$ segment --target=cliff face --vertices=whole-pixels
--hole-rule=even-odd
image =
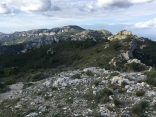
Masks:
[[[133,52],[137,49],[137,41],[135,39],[132,39],[131,43],[130,41],[130,47],[129,51],[124,52],[126,53],[121,53],[120,57],[121,55],[121,59],[122,58],[126,60],[128,60],[134,58]]]

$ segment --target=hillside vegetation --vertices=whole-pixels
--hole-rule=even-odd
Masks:
[[[99,67],[112,70],[127,71],[141,71],[147,69],[144,65],[151,66],[155,66],[156,62],[156,58],[155,54],[153,54],[155,51],[156,46],[156,42],[143,38],[137,38],[132,35],[130,35],[125,39],[120,39],[113,37],[114,39],[113,40],[101,39],[94,40],[89,38],[84,41],[71,41],[73,40],[55,42],[50,45],[44,46],[39,47],[41,48],[34,48],[28,49],[26,53],[21,53],[12,55],[1,56],[0,59],[0,73],[1,71],[0,77],[3,77],[13,75],[19,73],[25,73],[36,70],[43,69],[47,69],[51,68],[55,69],[78,68],[82,68],[92,66]],[[133,46],[132,42],[135,38],[135,43],[137,43],[137,47],[131,52],[133,54],[133,58],[130,58],[128,54],[124,54],[129,51],[130,53],[130,47]],[[143,63],[145,64],[145,65],[135,62],[135,61],[130,64],[126,62],[128,62],[135,58],[139,60]],[[128,59],[124,59],[123,55],[128,57]],[[117,37],[119,37],[118,34]]]
[[[142,37],[141,38],[134,35],[129,31],[123,30],[114,35],[105,30],[95,31],[82,29],[81,27],[71,27],[55,28],[49,31],[45,29],[41,30],[33,30],[20,33],[20,32],[14,33],[14,37],[30,34],[33,39],[41,33],[47,34],[43,43],[39,43],[34,41],[31,42],[37,45],[33,46],[29,43],[29,47],[24,46],[25,42],[17,44],[15,40],[15,44],[1,45],[0,51],[4,53],[8,51],[11,53],[1,54],[0,59],[0,117],[87,117],[85,116],[94,117],[156,117],[156,100],[155,96],[156,94],[155,90],[156,82],[156,57],[155,53],[156,47],[156,42]],[[54,34],[51,32],[55,32],[58,40],[52,40],[52,43],[44,44],[48,38],[48,34]],[[4,33],[3,42],[6,35]],[[10,43],[11,41],[6,42]]]

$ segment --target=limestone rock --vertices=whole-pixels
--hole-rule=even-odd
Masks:
[[[115,35],[132,35],[132,32],[131,31],[123,30],[119,32]]]
[[[118,39],[119,40],[126,39],[130,37],[134,37],[136,36],[132,35],[132,32],[125,30],[123,30],[119,32],[112,36],[108,37],[108,41],[109,39],[110,41]]]
[[[129,80],[119,76],[114,76],[111,80],[111,84],[119,84],[117,85],[121,86],[122,82],[127,82],[125,83],[129,84]]]
[[[128,60],[134,58],[133,52],[135,52],[133,51],[137,49],[137,41],[134,39],[133,38],[130,44],[130,50],[125,52],[126,53],[122,53],[121,52],[120,57],[126,60]]]

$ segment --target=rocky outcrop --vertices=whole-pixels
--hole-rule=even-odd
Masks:
[[[119,32],[115,35],[126,35],[124,36],[132,35],[132,32],[125,30],[123,30]]]
[[[47,50],[47,54],[50,55],[52,55],[57,52],[51,48]]]
[[[87,31],[83,31],[81,32],[71,36],[71,40],[84,40],[88,38],[94,39],[96,41],[98,39],[107,39],[110,35],[111,37],[112,33],[106,30],[85,30]]]
[[[133,50],[137,49],[137,41],[134,39],[132,39],[130,46],[130,51],[135,51]]]
[[[125,52],[126,53],[122,53],[121,52],[120,57],[126,60],[128,60],[134,58],[133,52],[135,52],[133,51],[137,49],[137,41],[134,39],[133,38],[130,44],[130,50]]]
[[[138,38],[136,36],[132,35],[132,32],[125,30],[123,30],[119,32],[112,36],[108,37],[108,40],[112,41],[113,40],[120,40],[130,38]]]

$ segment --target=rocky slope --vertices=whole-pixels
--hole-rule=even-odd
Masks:
[[[11,85],[10,88],[11,90],[9,92],[0,94],[0,100],[1,98],[0,107],[0,117],[8,117],[12,116],[17,117],[17,116],[24,117],[66,117],[88,117],[86,116],[95,117],[140,117],[144,116],[149,117],[156,117],[156,100],[155,96],[156,94],[156,90],[153,86],[146,83],[145,80],[147,76],[140,72],[135,72],[127,73],[125,72],[111,71],[99,68],[91,67],[89,68],[85,68],[81,70],[80,69],[58,72],[51,70],[41,73],[45,75],[43,80],[35,82],[23,82]]]
[[[82,41],[88,38],[91,38],[95,40],[100,39],[107,39],[107,37],[112,35],[111,32],[110,32],[106,30],[101,30],[97,31],[91,30],[86,30],[78,26],[63,26],[65,27],[61,27],[50,29],[40,29],[25,31],[21,32],[17,32],[10,34],[8,34],[0,33],[0,41],[1,45],[14,45],[19,46],[17,45],[22,45],[22,47],[19,51],[34,47],[34,48],[38,47],[38,48],[44,45],[49,45],[55,41],[56,42],[68,40],[77,40]],[[12,51],[12,49],[9,50]]]

